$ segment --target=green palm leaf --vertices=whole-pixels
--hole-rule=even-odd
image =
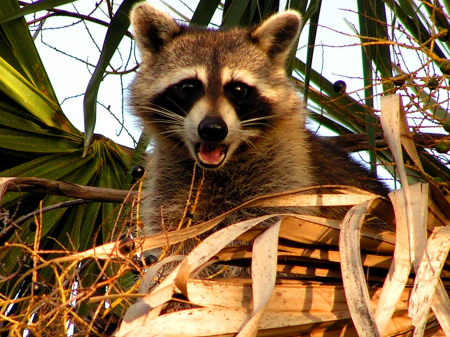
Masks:
[[[125,180],[130,164],[130,151],[101,136],[94,136],[84,157],[84,135],[72,125],[62,111],[41,61],[26,23],[22,16],[51,6],[62,5],[64,1],[41,1],[20,10],[16,0],[5,0],[0,7],[0,16],[3,23],[0,29],[0,128],[0,154],[3,158],[0,164],[0,177],[15,177],[26,176],[65,181],[77,184],[121,189],[125,188]],[[42,214],[39,247],[46,250],[84,250],[111,238],[112,229],[117,217],[118,205],[109,203],[100,203],[96,202],[74,207],[63,207]],[[34,265],[24,260],[31,258],[26,252],[25,245],[32,245],[36,238],[36,233],[29,225],[32,219],[16,226],[15,230],[2,233],[0,255],[1,264],[0,271],[1,275],[13,275],[18,270],[22,271],[8,281],[0,283],[0,293],[14,296],[24,293],[31,280],[29,272]],[[10,228],[11,222],[30,212],[71,199],[63,196],[49,196],[32,193],[17,193],[6,193],[1,202],[1,210],[7,210],[12,217],[7,220],[5,229]],[[46,268],[39,273],[39,282],[53,288],[56,281],[54,270]],[[113,33],[125,29],[126,14],[120,12],[123,7],[118,9],[122,18],[114,20],[110,28]],[[113,54],[115,46],[108,51]]]
[[[127,32],[130,24],[128,15],[133,5],[142,0],[124,0],[119,7],[111,21],[111,23],[106,34],[100,57],[95,70],[88,85],[84,98],[85,141],[85,153],[89,146],[94,133],[94,130],[96,122],[96,112],[98,91],[106,69],[117,48],[123,37]]]

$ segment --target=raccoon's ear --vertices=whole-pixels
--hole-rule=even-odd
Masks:
[[[301,18],[300,14],[295,11],[288,11],[276,14],[266,20],[252,32],[252,37],[256,39],[262,48],[274,61],[282,66],[284,63],[299,33]]]
[[[130,20],[133,27],[136,41],[140,50],[143,55],[158,53],[164,45],[168,43],[180,32],[180,28],[174,20],[167,14],[158,10],[149,4],[144,2],[139,4],[134,7],[131,13]]]

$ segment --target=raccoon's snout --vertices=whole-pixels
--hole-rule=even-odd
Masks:
[[[217,141],[215,142],[221,141],[225,139],[228,133],[228,129],[227,125],[223,119],[219,117],[206,117],[198,124],[198,134],[201,139],[205,141],[212,141],[210,142]]]
[[[198,134],[202,141],[195,144],[195,150],[198,162],[203,166],[207,168],[217,168],[224,162],[228,149],[227,145],[221,142],[227,137],[228,131],[227,125],[223,119],[219,117],[213,117],[207,116],[198,124]]]

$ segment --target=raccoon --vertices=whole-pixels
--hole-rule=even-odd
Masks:
[[[131,18],[136,40],[142,56],[142,63],[131,88],[131,105],[143,124],[145,131],[154,141],[145,189],[148,196],[143,203],[143,218],[148,235],[178,228],[181,219],[196,224],[212,218],[258,196],[309,186],[325,184],[342,184],[354,186],[379,194],[387,194],[387,188],[359,164],[349,158],[346,152],[323,141],[305,127],[306,111],[298,94],[285,71],[285,63],[298,37],[301,18],[296,11],[288,11],[273,15],[258,26],[251,28],[234,28],[221,30],[203,29],[179,24],[166,14],[143,2],[134,8]],[[224,225],[273,211],[262,209],[251,209],[234,214],[225,220]],[[343,216],[343,210],[305,209],[300,211],[337,218]]]

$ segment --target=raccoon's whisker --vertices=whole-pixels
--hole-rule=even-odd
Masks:
[[[244,121],[239,124],[243,127],[258,126],[267,126],[268,124],[268,123],[263,121],[259,122],[256,120],[247,121]]]
[[[240,116],[240,119],[244,121],[246,121],[256,119],[264,119],[269,117],[267,116],[261,116],[248,119],[246,119],[248,115],[249,116],[254,115],[258,113],[258,111],[254,110],[255,111],[250,111]]]
[[[259,152],[257,148],[250,139],[246,138],[239,137],[241,140],[251,147],[258,152]]]
[[[182,121],[167,120],[161,119],[155,119],[154,122],[159,124],[163,124],[179,126],[183,126],[183,125]]]
[[[254,151],[259,154],[264,158],[264,153],[262,153],[260,149],[258,149],[256,145],[253,143],[251,139],[247,138],[241,138],[244,143],[246,143],[249,147],[253,148]]]
[[[171,102],[184,113],[185,116],[189,115],[188,114],[188,112],[183,109],[177,102],[173,100],[169,97],[166,98]],[[183,118],[182,116],[179,117]]]
[[[251,123],[241,123],[242,128],[243,127],[256,126],[266,126],[269,124],[261,122],[259,123],[253,122]]]
[[[183,117],[176,113],[165,108],[157,106],[149,106],[151,107],[145,106],[135,106],[135,108],[138,108],[145,111],[150,111],[150,112],[158,114],[172,120],[177,120],[182,121]]]
[[[265,125],[268,123],[264,122],[272,118],[276,118],[278,116],[260,116],[262,117],[257,117],[250,119],[241,121],[241,125],[245,126],[256,125]],[[259,123],[254,123],[257,122]]]
[[[173,134],[178,135],[184,130],[181,128],[174,129],[176,128],[168,130],[160,132],[159,131],[159,135],[169,135]]]
[[[259,154],[266,162],[270,163],[270,159],[267,158],[267,152],[264,152],[260,149],[252,142],[251,138],[240,138],[242,141],[246,143],[249,147],[253,148],[255,152]],[[268,139],[269,139],[269,137],[261,136],[260,134],[259,138]]]
[[[255,132],[250,130],[246,131],[247,130],[242,130],[240,136],[239,134],[238,138],[245,142],[251,141],[251,140],[257,136],[257,138],[262,139],[266,139],[270,138],[261,133],[255,134]]]
[[[183,141],[181,140],[177,142],[174,142],[174,143],[171,150],[173,151],[174,150],[178,148],[183,147],[185,146]]]
[[[169,110],[165,109],[153,108],[148,109],[152,112],[153,112],[167,118],[171,120],[178,121],[183,121],[183,117]]]
[[[276,118],[280,116],[272,115],[265,115],[263,116],[255,117],[248,120],[259,119],[267,119]],[[258,113],[258,110],[252,110],[254,111],[249,111],[249,112],[241,116],[241,118],[244,118],[249,115],[253,114]]]

